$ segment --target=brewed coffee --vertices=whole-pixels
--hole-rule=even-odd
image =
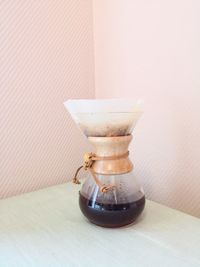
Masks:
[[[82,212],[92,223],[105,227],[111,227],[111,228],[123,226],[132,223],[140,214],[143,210],[145,205],[145,198],[144,196],[138,200],[130,203],[112,204],[100,203],[90,199],[85,198],[80,192],[79,201],[80,208]]]

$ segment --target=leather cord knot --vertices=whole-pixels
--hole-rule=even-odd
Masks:
[[[86,170],[89,168],[92,168],[93,162],[94,162],[93,157],[96,155],[94,154],[90,152],[91,153],[85,153],[83,158],[84,160],[83,168]]]

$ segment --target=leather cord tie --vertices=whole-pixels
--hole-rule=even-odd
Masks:
[[[114,156],[101,157],[97,156],[93,153],[85,153],[84,156],[84,161],[83,165],[78,168],[72,181],[76,184],[80,184],[81,183],[79,179],[77,177],[79,172],[82,168],[86,171],[89,171],[91,174],[95,182],[99,187],[101,192],[104,193],[105,193],[110,190],[111,190],[116,186],[110,185],[105,186],[107,185],[101,183],[99,179],[97,177],[92,167],[92,166],[95,161],[106,160],[115,160],[128,157],[129,153],[130,152],[126,152],[126,153],[120,155]]]

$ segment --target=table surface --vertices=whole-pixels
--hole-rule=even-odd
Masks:
[[[151,201],[147,201],[144,213],[140,218],[136,224],[125,227],[113,229],[102,228],[89,223],[82,215],[78,206],[78,194],[79,186],[69,183],[6,199],[0,201],[0,267],[86,267],[128,267],[147,266],[151,267],[160,266],[174,266],[179,267],[192,266],[200,266],[200,221],[199,219],[161,205]]]

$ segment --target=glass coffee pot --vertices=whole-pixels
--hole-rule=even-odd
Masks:
[[[134,222],[144,209],[145,203],[145,196],[142,188],[136,179],[133,172],[133,165],[129,158],[129,154],[128,147],[132,139],[132,131],[137,121],[142,113],[137,102],[129,99],[104,99],[100,100],[67,100],[64,104],[74,120],[78,125],[94,148],[94,152],[84,154],[84,163],[76,172],[73,182],[79,184],[80,182],[77,176],[80,169],[83,168],[88,171],[88,176],[81,188],[79,196],[79,205],[82,212],[89,221],[97,225],[105,227],[120,227]]]

